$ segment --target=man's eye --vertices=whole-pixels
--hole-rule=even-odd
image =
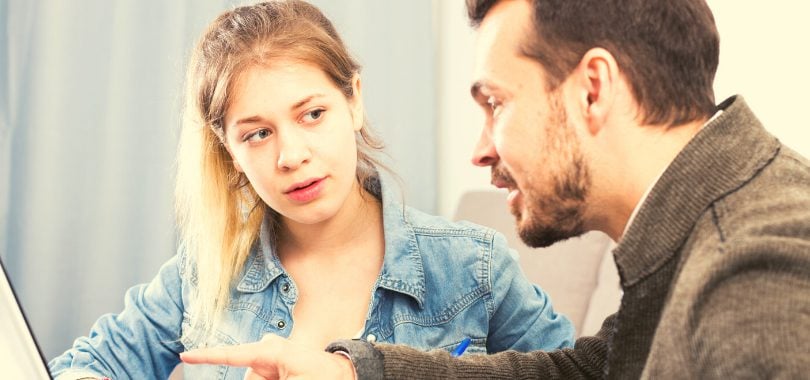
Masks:
[[[496,115],[500,110],[502,105],[503,104],[498,101],[492,96],[491,96],[487,99],[487,103],[490,107],[493,114],[494,115]]]
[[[308,123],[320,119],[325,111],[324,109],[316,109],[306,113],[304,116],[304,122]]]
[[[246,136],[245,135],[244,141],[255,142],[257,142],[267,138],[270,134],[270,131],[266,129],[261,129]]]

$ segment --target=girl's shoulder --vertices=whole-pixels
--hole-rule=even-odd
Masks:
[[[405,223],[412,232],[420,248],[426,248],[436,247],[445,254],[451,254],[456,260],[465,255],[470,255],[481,259],[490,258],[494,255],[505,254],[509,251],[505,237],[499,232],[491,228],[467,221],[451,221],[446,218],[429,214],[409,207],[405,207],[404,216]]]
[[[443,217],[430,214],[404,205],[402,213],[404,222],[417,233],[441,235],[451,238],[455,237],[491,240],[493,235],[497,233],[494,229],[464,220],[458,221],[453,221]]]

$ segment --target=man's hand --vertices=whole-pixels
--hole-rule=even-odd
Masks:
[[[355,376],[353,366],[349,358],[343,355],[330,353],[298,346],[283,338],[269,333],[260,342],[234,346],[226,346],[193,350],[179,354],[185,364],[203,364],[224,365],[249,368],[244,379],[256,380],[263,379],[320,379],[324,378],[353,380]]]

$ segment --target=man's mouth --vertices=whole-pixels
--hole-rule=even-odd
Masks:
[[[520,199],[521,192],[511,175],[503,168],[493,166],[491,176],[491,184],[497,188],[509,190],[506,201],[510,208],[514,210],[517,206]]]
[[[505,188],[511,190],[517,189],[517,186],[514,180],[511,176],[505,169],[498,167],[492,167],[491,174],[491,184],[497,188]]]

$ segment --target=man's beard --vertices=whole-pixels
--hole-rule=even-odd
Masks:
[[[590,176],[577,138],[572,129],[567,124],[567,114],[556,102],[552,100],[551,113],[546,123],[548,143],[539,151],[548,152],[548,159],[541,163],[553,169],[542,174],[542,178],[527,177],[523,187],[521,205],[513,204],[510,211],[516,217],[518,234],[529,247],[546,247],[558,242],[584,233],[584,216],[586,196],[590,187]],[[497,178],[511,188],[518,188],[510,173],[497,164],[492,169],[492,177]],[[523,216],[523,209],[528,214]]]

